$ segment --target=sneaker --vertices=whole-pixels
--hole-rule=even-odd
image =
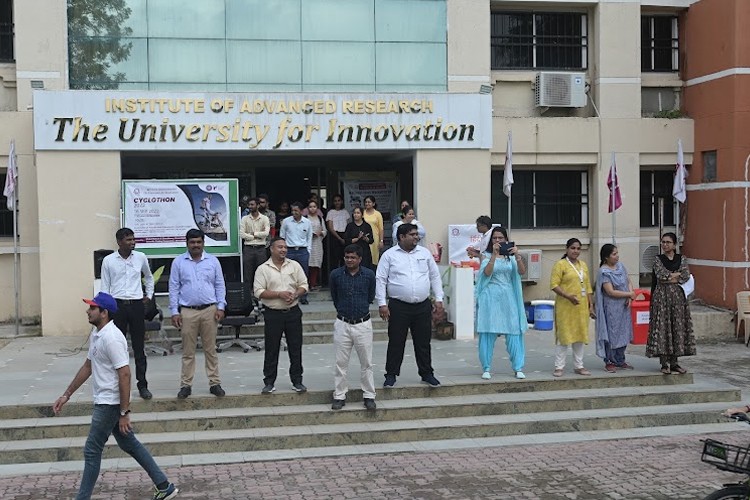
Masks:
[[[182,386],[177,395],[178,399],[185,399],[189,396],[191,395],[192,391],[190,386]]]
[[[272,394],[275,390],[275,386],[272,384],[266,384],[263,388],[261,392],[263,394]]]
[[[211,386],[209,390],[211,394],[213,394],[218,397],[222,397],[226,394],[220,384],[216,384],[216,385]]]
[[[345,400],[335,399],[334,398],[331,408],[333,410],[340,410],[346,405]]]
[[[376,408],[376,404],[374,399],[368,398],[364,398],[364,407],[368,410],[375,410]]]
[[[386,374],[385,376],[385,380],[383,386],[385,388],[392,388],[395,386],[396,382],[396,376],[394,375],[390,375]]]
[[[491,374],[489,371],[486,371],[482,374],[481,378],[487,380],[491,379]]]
[[[139,388],[139,394],[142,399],[146,400],[150,400],[153,396],[149,389],[145,387],[141,388]]]
[[[179,489],[171,482],[164,490],[160,490],[155,487],[155,492],[152,500],[166,500],[171,499],[176,497],[179,491]]]
[[[292,384],[292,386],[293,390],[298,393],[303,393],[307,391],[307,388],[300,382]]]
[[[610,363],[606,363],[608,364],[605,364],[605,370],[610,373],[616,373],[617,370],[615,369],[617,368],[614,364]]]
[[[618,368],[623,369],[627,369],[632,370],[635,368],[632,366],[625,362],[624,361],[621,365],[617,366]]]
[[[518,379],[525,379],[526,377],[526,376],[522,371],[519,371],[515,372],[515,377]]]
[[[436,387],[440,386],[440,382],[434,377],[435,376],[431,374],[422,378],[422,382],[427,384],[431,387]]]
[[[590,376],[591,374],[591,372],[587,369],[583,367],[579,368],[574,369],[574,372],[579,375],[586,376]]]

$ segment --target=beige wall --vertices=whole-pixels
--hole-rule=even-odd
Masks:
[[[478,92],[480,85],[489,84],[490,64],[490,39],[489,0],[447,0],[447,10],[448,30],[447,47],[448,91],[453,92]]]
[[[65,152],[37,152],[40,241],[40,269],[44,284],[41,290],[42,320],[43,336],[80,334],[87,330],[85,310],[80,298],[91,296],[93,287],[93,250],[101,248],[112,248],[114,244],[114,234],[119,226],[120,188],[120,152],[83,153]]]

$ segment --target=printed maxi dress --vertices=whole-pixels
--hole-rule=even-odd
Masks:
[[[322,240],[327,234],[327,229],[321,217],[317,216],[314,217],[308,216],[312,228],[313,236],[309,259],[309,267],[321,267],[323,260],[324,252]],[[322,230],[322,236],[317,236],[318,230]]]
[[[688,356],[696,354],[696,345],[691,316],[686,296],[680,284],[663,283],[662,280],[669,278],[670,271],[666,268],[658,256],[654,262],[653,269],[657,282],[651,297],[650,309],[649,332],[646,351],[646,357],[671,356]],[[678,271],[680,275],[679,283],[686,283],[690,275],[685,256],[681,256],[681,261]]]

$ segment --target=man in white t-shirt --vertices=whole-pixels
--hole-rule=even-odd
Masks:
[[[326,216],[326,221],[328,230],[330,246],[330,254],[331,270],[343,266],[344,248],[346,244],[344,238],[347,225],[352,221],[351,214],[344,208],[343,197],[337,193],[333,198],[333,202],[334,208],[329,210]]]
[[[130,420],[130,397],[131,377],[127,342],[121,331],[116,327],[112,319],[118,308],[116,300],[109,294],[101,292],[92,299],[83,299],[89,306],[87,313],[89,323],[94,326],[90,339],[87,358],[61,397],[56,400],[53,406],[53,412],[57,415],[75,392],[88,378],[93,376],[93,390],[94,410],[89,434],[84,447],[84,470],[77,500],[90,498],[99,475],[103,450],[110,435],[114,434],[119,447],[134,458],[146,471],[155,485],[154,500],[167,500],[177,496],[178,490],[168,479],[156,463],[149,452],[135,437]]]

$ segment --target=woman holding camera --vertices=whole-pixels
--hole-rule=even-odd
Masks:
[[[506,228],[496,227],[492,230],[489,244],[485,250],[477,279],[475,293],[479,359],[483,369],[482,379],[491,379],[491,367],[495,342],[499,335],[504,335],[506,347],[516,378],[521,379],[526,378],[522,370],[525,362],[524,334],[528,327],[524,308],[520,277],[526,270],[525,264],[518,253],[518,248],[512,243],[508,242]]]

